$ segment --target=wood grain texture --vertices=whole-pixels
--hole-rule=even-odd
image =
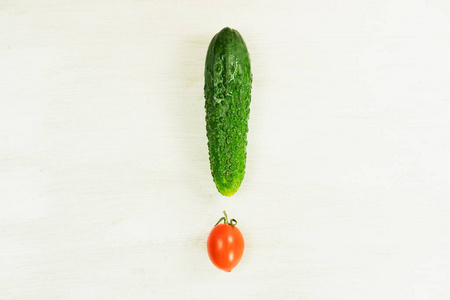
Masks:
[[[214,1],[17,1],[0,1],[0,300],[46,299],[346,299],[422,299],[445,300],[450,299],[450,192],[449,179],[450,125],[450,7],[447,1],[232,1],[225,3]],[[254,80],[249,127],[247,173],[239,192],[230,199],[218,195],[209,171],[203,93],[203,75],[206,50],[212,36],[226,25],[239,30],[246,40],[251,55]],[[214,269],[206,253],[206,235],[225,209],[235,219],[246,240],[246,249],[240,265],[230,274]]]

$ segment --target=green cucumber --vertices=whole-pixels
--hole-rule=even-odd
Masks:
[[[219,192],[225,196],[232,196],[239,188],[244,178],[246,162],[246,149],[251,97],[252,77],[249,54],[245,42],[237,30],[226,27],[214,36],[208,48],[205,65],[205,82],[204,89],[208,145],[211,174]]]

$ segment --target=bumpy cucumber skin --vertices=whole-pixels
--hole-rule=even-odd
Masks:
[[[208,146],[211,172],[218,191],[225,196],[232,196],[239,188],[244,178],[245,173],[248,124],[250,110],[252,79],[249,54],[246,44],[238,31],[226,27],[213,37],[207,52],[205,67],[205,82],[204,89]]]

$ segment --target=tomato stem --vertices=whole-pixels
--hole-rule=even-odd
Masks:
[[[230,224],[228,222],[228,218],[226,212],[227,211],[223,211],[223,212],[225,216],[225,220],[224,223],[226,224]]]
[[[237,223],[238,222],[234,219],[231,219],[229,223],[228,220],[228,218],[226,212],[227,211],[223,211],[225,217],[221,217],[219,220],[214,226],[216,226],[222,221],[224,221],[224,224],[229,225],[230,225],[234,228]]]
[[[223,217],[219,219],[219,221],[213,226],[216,226],[222,221],[226,219]]]

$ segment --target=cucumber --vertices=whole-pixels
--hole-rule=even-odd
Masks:
[[[208,48],[205,65],[205,81],[204,90],[206,117],[206,125],[211,173],[218,190],[223,196],[232,196],[239,188],[244,178],[246,162],[246,153],[248,126],[250,110],[252,78],[249,53],[246,45],[242,37],[237,30],[226,27],[214,36]]]

